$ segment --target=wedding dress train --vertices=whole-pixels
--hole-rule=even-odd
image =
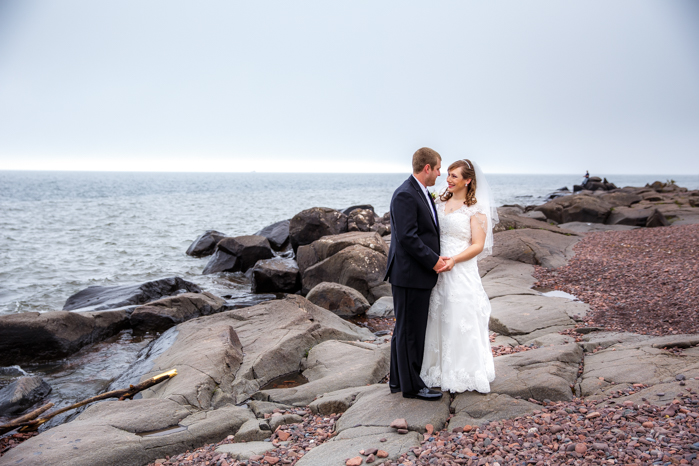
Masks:
[[[440,387],[443,391],[458,392],[475,390],[482,393],[490,393],[490,384],[495,378],[493,358],[490,345],[488,325],[491,309],[488,297],[482,285],[477,266],[477,257],[455,265],[451,271],[439,274],[437,283],[431,294],[423,360],[420,376],[428,387]],[[478,213],[485,214],[485,209],[477,204],[468,207],[464,206],[449,214],[445,213],[445,203],[437,203],[437,213],[439,217],[442,256],[454,256],[471,246],[471,217]],[[490,225],[483,221],[482,227],[485,231]]]

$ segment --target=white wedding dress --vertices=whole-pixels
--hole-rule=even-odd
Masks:
[[[482,393],[490,392],[490,383],[495,377],[488,327],[491,309],[488,297],[483,288],[477,266],[477,257],[455,265],[451,271],[439,274],[438,281],[431,294],[423,360],[420,376],[428,387],[440,387],[443,391],[458,392],[475,390]],[[464,206],[449,214],[445,214],[445,203],[439,201],[436,206],[440,228],[440,255],[449,257],[459,254],[471,245],[471,219],[474,214],[484,214],[485,209],[477,204],[469,207]],[[485,215],[480,215],[482,227],[485,232],[488,227]]]

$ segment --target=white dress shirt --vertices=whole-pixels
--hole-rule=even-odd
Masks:
[[[428,190],[427,189],[413,174],[413,177],[421,188],[427,200],[430,211],[436,224],[435,210],[433,206],[432,199]]]

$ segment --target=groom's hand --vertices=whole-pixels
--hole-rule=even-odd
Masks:
[[[433,270],[434,270],[438,273],[447,265],[442,257],[439,257],[439,259],[433,268]]]
[[[440,259],[444,261],[445,266],[441,269],[437,270],[437,273],[440,273],[447,272],[453,269],[455,262],[452,257],[445,256],[441,256]]]

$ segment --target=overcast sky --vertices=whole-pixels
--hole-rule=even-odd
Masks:
[[[411,154],[422,145],[436,149],[447,162],[466,156],[480,162],[487,173],[602,173],[699,174],[699,3],[693,0],[565,1],[298,1],[61,1],[0,0],[0,169],[198,171],[398,172],[409,170]]]

